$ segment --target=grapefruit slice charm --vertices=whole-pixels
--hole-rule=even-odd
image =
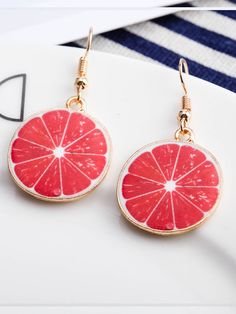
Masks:
[[[118,181],[117,194],[119,204],[122,212],[127,219],[136,226],[149,232],[164,235],[169,235],[183,233],[191,230],[197,227],[213,213],[219,201],[221,186],[221,172],[218,164],[214,156],[206,150],[194,144],[176,141],[168,142],[156,142],[143,147],[132,156],[123,167]]]
[[[9,152],[8,156],[9,170],[18,186],[28,193],[37,198],[52,201],[68,201],[77,199],[85,195],[94,189],[102,180],[107,172],[110,160],[110,142],[108,134],[102,125],[86,114],[65,109],[57,109],[36,115],[27,120],[16,132],[10,144]]]

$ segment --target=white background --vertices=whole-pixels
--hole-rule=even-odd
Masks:
[[[0,43],[23,43],[59,44],[68,42],[88,36],[88,29],[93,25],[94,33],[96,34],[117,28],[147,20],[163,15],[177,11],[177,8],[158,8],[158,6],[175,4],[183,2],[182,0],[142,0],[136,1],[132,0],[112,1],[105,0],[97,1],[90,0],[82,1],[72,0],[64,1],[48,0],[42,1],[20,0],[2,0],[0,3]]]

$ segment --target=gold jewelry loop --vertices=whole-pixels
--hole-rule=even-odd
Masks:
[[[188,75],[189,75],[189,71],[187,62],[184,58],[180,58],[179,63],[179,67],[178,65],[180,79],[182,86],[184,90],[185,96],[189,95],[188,94],[188,89],[185,82],[183,77],[183,73],[187,74]]]
[[[84,86],[82,85],[77,85],[77,98],[80,99],[82,98],[82,91],[84,88]]]
[[[181,118],[183,119],[180,119],[180,127],[181,131],[185,131],[183,130],[186,129],[187,125],[187,120],[185,118]]]
[[[69,109],[71,109],[74,105],[78,106],[78,111],[84,111],[85,107],[85,103],[83,99],[82,98],[78,98],[78,96],[73,96],[69,98],[66,103],[66,107]]]
[[[175,134],[175,138],[177,141],[190,142],[194,142],[194,139],[193,132],[190,128],[186,127],[182,129],[181,130],[181,126],[180,128],[176,130]]]

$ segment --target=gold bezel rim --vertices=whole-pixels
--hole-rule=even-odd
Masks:
[[[105,178],[107,174],[110,167],[111,162],[112,150],[112,145],[110,136],[106,128],[98,120],[94,118],[90,115],[84,112],[80,112],[80,114],[84,115],[93,121],[102,131],[105,137],[108,149],[106,155],[107,161],[102,173],[94,186],[90,189],[89,189],[83,194],[76,196],[67,198],[63,197],[48,197],[40,195],[41,194],[34,193],[27,188],[18,178],[15,174],[14,168],[14,164],[11,159],[12,142],[18,137],[18,133],[21,128],[31,119],[38,116],[42,115],[47,112],[59,110],[63,110],[71,112],[75,111],[65,108],[54,108],[50,110],[41,111],[30,116],[22,123],[20,125],[15,131],[11,139],[9,144],[7,157],[8,161],[8,168],[10,173],[13,180],[20,189],[29,195],[39,200],[57,203],[72,202],[80,199],[84,197],[94,191],[102,182]]]
[[[193,143],[181,142],[177,140],[162,140],[156,141],[150,143],[143,146],[137,150],[127,159],[122,168],[119,175],[116,188],[116,196],[118,205],[123,216],[126,220],[139,229],[155,235],[166,236],[170,236],[183,234],[191,231],[197,228],[210,218],[213,214],[218,206],[222,195],[222,186],[223,180],[222,171],[217,159],[213,154],[203,147],[197,144]],[[219,178],[219,183],[218,187],[219,193],[216,201],[213,207],[208,211],[206,216],[205,216],[199,221],[195,224],[188,227],[182,229],[170,230],[162,230],[150,228],[143,225],[139,223],[129,214],[127,209],[124,209],[121,203],[119,195],[121,190],[119,188],[122,182],[123,175],[125,170],[134,157],[140,152],[146,148],[152,146],[156,144],[161,144],[163,143],[182,143],[182,145],[186,145],[193,146],[200,150],[201,150],[213,160],[216,167]]]

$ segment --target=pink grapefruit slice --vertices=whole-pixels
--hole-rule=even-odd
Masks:
[[[79,112],[72,112],[66,109],[56,109],[30,117],[16,132],[11,142],[8,155],[9,169],[15,181],[20,188],[32,195],[43,200],[62,201],[67,201],[77,199],[83,196],[94,189],[102,180],[107,172],[110,160],[110,141],[107,132],[101,124],[86,114]]]
[[[171,142],[155,142],[144,147],[139,150],[127,161],[122,170],[118,181],[117,192],[118,201],[123,214],[130,222],[144,230],[161,235],[168,235],[181,233],[189,231],[195,228],[208,218],[214,211],[219,200],[221,187],[221,172],[218,163],[215,158],[211,153],[197,145],[190,143],[184,143],[176,141]]]

